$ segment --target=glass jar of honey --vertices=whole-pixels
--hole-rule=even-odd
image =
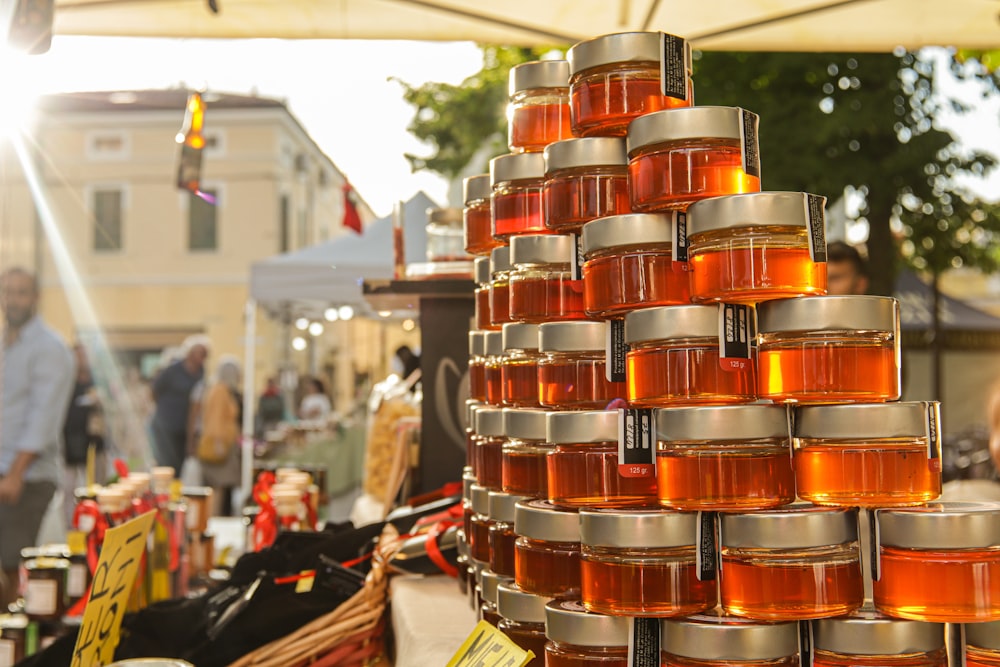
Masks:
[[[664,408],[656,411],[656,477],[660,504],[673,509],[686,510],[733,510],[770,508],[793,502],[796,496],[791,456],[786,407],[772,405]]]
[[[945,629],[943,624],[904,620],[890,618],[873,611],[856,611],[852,615],[838,618],[812,620],[813,636],[813,667],[947,667],[948,663],[945,647]]]
[[[547,454],[547,481],[549,502],[560,507],[594,507],[617,508],[656,505],[656,481],[654,477],[635,477],[622,475],[619,471],[618,438],[618,411],[591,410],[551,412],[547,415],[546,441],[555,448]]]
[[[737,403],[753,402],[756,398],[756,376],[752,357],[740,368],[723,367],[720,352],[720,317],[718,307],[707,305],[684,305],[655,307],[629,312],[625,318],[625,341],[629,347],[626,353],[626,374],[628,386],[628,401],[631,406],[658,406]]]
[[[758,394],[761,398],[779,402],[818,403],[894,401],[900,397],[899,305],[891,296],[841,296],[808,297],[767,302],[758,306]]]
[[[568,409],[603,409],[615,398],[626,398],[626,382],[609,382],[606,373],[606,355],[605,346],[606,326],[604,322],[577,322],[544,323],[539,326],[539,350],[544,356],[538,363],[539,385],[539,402],[545,407]]]
[[[472,508],[471,499],[471,492],[472,486],[478,484],[475,475],[471,467],[466,467],[463,471],[462,481],[463,487],[462,503],[463,515],[463,535],[467,544],[471,538],[471,518],[475,513]]]
[[[26,657],[27,632],[29,621],[25,615],[3,614],[0,618],[0,665],[11,667],[20,662]]]
[[[510,242],[510,258],[513,268],[510,275],[510,318],[515,321],[537,323],[561,320],[576,320],[585,318],[583,307],[583,280],[573,280],[571,269],[575,248],[575,237],[568,235],[525,235],[512,238]]]
[[[484,570],[481,575],[480,582],[482,603],[480,609],[480,619],[486,621],[495,627],[497,627],[501,619],[497,606],[498,596],[498,586],[503,583],[508,585],[513,583],[513,578],[488,570]]]
[[[474,315],[475,329],[483,331],[488,330],[500,330],[500,325],[493,324],[490,308],[490,286],[492,279],[490,271],[490,261],[488,257],[478,257],[473,262],[474,281],[478,284],[474,291]]]
[[[508,80],[509,100],[507,109],[508,129],[508,146],[511,153],[530,152],[542,152],[550,143],[571,137],[569,103],[569,64],[564,60],[545,60],[519,64],[510,69]]]
[[[591,613],[577,600],[553,600],[546,605],[546,635],[548,639],[545,648],[545,667],[628,667],[628,627],[627,618]]]
[[[631,32],[610,34],[577,43],[566,52],[570,70],[571,125],[574,136],[625,136],[630,122],[639,116],[664,109],[690,106],[694,103],[691,76],[691,51],[684,39],[658,32]]]
[[[545,174],[544,157],[542,153],[519,153],[498,156],[490,161],[491,184],[493,193],[491,210],[493,234],[495,238],[502,241],[516,235],[545,233],[549,231],[545,226],[541,202],[541,191]]]
[[[652,113],[637,118],[629,125],[627,142],[629,182],[632,210],[638,212],[659,212],[669,210],[684,210],[693,203],[706,198],[760,191],[760,168],[756,132],[758,116],[739,107],[698,106]]]
[[[545,633],[545,606],[550,598],[528,592],[516,585],[501,582],[497,587],[497,606],[501,619],[496,627],[521,648],[530,651],[536,656],[522,667],[544,667],[546,638]]]
[[[546,410],[504,409],[504,426],[508,440],[503,446],[502,455],[502,476],[503,488],[505,492],[536,498],[547,498],[547,472],[546,455],[555,448],[546,443]]]
[[[500,244],[492,235],[491,202],[492,187],[489,174],[480,174],[463,179],[463,199],[464,203],[463,218],[463,228],[465,249],[468,254],[488,257],[491,250]]]
[[[825,233],[824,198],[804,193],[790,192],[762,192],[704,199],[692,204],[687,212],[688,251],[691,297],[696,302],[715,301],[750,303],[808,295],[826,294]]]
[[[679,619],[667,619],[661,622],[662,667],[799,667],[799,634],[797,624],[792,622],[762,623],[714,612],[709,612]]]
[[[501,363],[503,354],[502,331],[488,331],[483,334],[484,358],[484,372],[486,388],[486,403],[492,406],[500,407],[502,403]]]
[[[817,504],[870,507],[914,505],[938,498],[942,488],[940,443],[937,436],[939,404],[935,402],[891,402],[882,404],[813,405],[797,407],[794,421],[796,486],[799,497]]]
[[[464,470],[469,471],[472,476],[473,481],[475,481],[476,450],[475,449],[478,436],[475,431],[475,418],[474,414],[477,409],[485,405],[484,403],[471,399],[467,399],[465,405],[465,421],[466,425],[465,432],[466,454],[465,466]]]
[[[682,264],[675,264],[672,258],[672,249],[676,231],[670,215],[656,214],[629,214],[611,216],[594,220],[583,227],[581,244],[584,261],[582,271],[584,287],[584,309],[587,315],[598,318],[620,316],[632,310],[654,306],[681,305],[690,303],[689,278]]]
[[[432,208],[427,209],[426,244],[426,258],[428,262],[450,262],[466,261],[471,258],[465,251],[464,245],[463,220],[463,210],[458,208]]]
[[[67,559],[48,556],[41,556],[25,561],[24,566],[27,578],[24,594],[24,611],[32,621],[58,621],[64,614],[66,606],[66,581],[70,565]]]
[[[578,597],[580,592],[580,535],[579,518],[576,511],[557,508],[542,499],[518,502],[515,509],[515,532],[518,536],[515,545],[515,579],[519,587],[527,592],[553,597],[569,598]]]
[[[934,622],[971,623],[1000,620],[1000,503],[941,502],[935,501],[924,506],[876,510],[875,517],[878,539],[878,557],[873,592],[875,607],[889,616]]]
[[[510,313],[510,300],[509,281],[511,266],[508,246],[504,245],[493,249],[490,254],[490,269],[491,275],[489,305],[492,324],[496,327],[501,327],[504,323],[511,322]]]
[[[491,570],[503,576],[513,577],[515,573],[514,556],[514,547],[517,536],[514,531],[515,505],[525,497],[501,492],[491,491],[489,495],[489,516],[491,523],[489,529],[488,543],[490,551],[488,561]]]
[[[980,623],[965,624],[965,667],[1000,667],[1000,621]]]
[[[469,345],[469,357],[468,366],[470,398],[485,403],[487,394],[485,369],[486,365],[484,331],[470,331],[468,335]]]
[[[627,176],[627,158],[624,139],[616,137],[590,137],[570,139],[553,143],[545,149],[546,172],[542,193],[545,222],[548,227],[559,232],[578,232],[583,225],[592,220],[603,217],[631,213]]]
[[[538,361],[543,357],[539,351],[538,325],[530,323],[508,323],[503,326],[502,333],[503,354],[500,367],[501,379],[501,396],[503,405],[511,407],[539,407]]]
[[[622,616],[685,616],[712,608],[717,603],[716,583],[714,579],[699,580],[696,549],[699,518],[697,513],[668,512],[664,510],[580,510],[581,557],[581,599],[585,607],[591,611]]]
[[[491,490],[502,490],[502,447],[506,441],[502,409],[498,407],[480,407],[475,413],[477,439],[475,447],[474,463],[473,467],[479,484]]]
[[[470,488],[470,504],[472,511],[472,515],[470,523],[470,531],[466,534],[471,560],[483,563],[488,563],[490,558],[489,529],[491,525],[489,513],[489,496],[490,490],[484,486],[476,484]]]
[[[730,614],[765,620],[800,620],[847,614],[860,606],[863,600],[863,586],[860,562],[856,510],[796,504],[789,507],[737,514],[721,514],[721,545],[720,590],[722,607]]]

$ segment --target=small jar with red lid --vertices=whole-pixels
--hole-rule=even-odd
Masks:
[[[490,170],[492,193],[491,209],[493,236],[502,242],[515,235],[546,233],[550,232],[545,225],[541,201],[541,193],[545,172],[544,157],[542,153],[519,153],[498,156],[490,161]]]
[[[500,327],[504,324],[512,321],[510,317],[510,299],[509,280],[511,268],[509,246],[503,245],[493,249],[490,254],[490,279],[489,308],[491,323],[494,327]]]
[[[558,508],[543,500],[529,500],[517,503],[515,510],[515,532],[518,536],[515,545],[515,581],[522,590],[544,596],[564,598],[578,598],[580,591],[580,534],[578,511]]]
[[[468,335],[469,345],[469,357],[468,366],[470,398],[485,403],[487,396],[485,344],[485,331],[470,331]]]
[[[606,323],[587,321],[542,323],[539,327],[539,350],[545,356],[539,362],[539,401],[544,407],[579,410],[603,409],[615,398],[626,398],[626,382],[612,382],[606,378]]]
[[[503,410],[504,426],[507,437],[502,449],[502,474],[503,490],[509,493],[518,494],[532,498],[547,498],[547,472],[546,455],[554,448],[546,442],[546,410],[512,409],[507,408]]]
[[[509,99],[507,110],[508,126],[508,146],[511,153],[530,152],[541,152],[549,144],[572,136],[570,129],[569,94],[569,66],[566,60],[545,60],[519,64],[510,69],[508,81]]]
[[[490,307],[490,286],[492,279],[490,269],[490,259],[486,257],[478,257],[473,262],[473,275],[477,286],[474,291],[474,314],[475,330],[500,330],[500,325],[493,323]]]
[[[489,568],[495,573],[506,576],[513,577],[515,573],[514,552],[517,535],[514,531],[515,505],[526,498],[519,496],[502,492],[490,491],[489,496],[489,516],[490,520],[489,531]]]
[[[501,331],[486,331],[483,337],[483,349],[486,390],[486,403],[492,406],[500,407],[502,403],[501,363],[503,352]]]
[[[542,356],[539,350],[539,342],[538,325],[530,323],[508,323],[503,326],[502,333],[503,355],[501,359],[501,395],[504,406],[529,408],[540,407],[538,389],[538,363]]]
[[[463,229],[466,252],[471,255],[484,256],[488,257],[491,250],[501,244],[492,236],[491,201],[492,189],[489,173],[466,177],[463,181]]]
[[[544,150],[546,170],[542,194],[545,222],[548,227],[561,233],[578,232],[583,225],[596,218],[631,213],[629,198],[625,141],[618,137],[591,137],[568,139],[551,144]]]
[[[474,468],[479,484],[491,490],[502,490],[502,448],[506,440],[502,408],[489,406],[480,408],[475,411],[475,416],[477,439],[475,447]]]
[[[575,237],[571,235],[525,235],[512,238],[510,242],[510,260],[513,267],[510,276],[510,317],[516,321],[537,323],[564,320],[584,319],[582,280],[573,279],[572,266],[575,250]]]

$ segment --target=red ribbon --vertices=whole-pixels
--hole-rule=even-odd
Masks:
[[[456,522],[442,520],[432,526],[428,532],[425,546],[429,559],[445,574],[456,579],[458,575],[458,569],[446,559],[440,549],[438,542],[438,537],[448,529],[456,524]]]
[[[275,481],[274,472],[265,471],[260,473],[252,491],[252,496],[260,509],[253,522],[253,531],[254,551],[260,551],[273,543],[277,535],[278,524],[276,511],[270,491]]]

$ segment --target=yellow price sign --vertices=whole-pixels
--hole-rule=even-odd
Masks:
[[[532,651],[523,649],[518,646],[504,634],[486,621],[480,621],[475,627],[472,632],[448,663],[446,667],[523,667],[535,657]]]
[[[90,594],[84,613],[72,658],[71,667],[100,667],[113,661],[114,652],[119,640],[120,627],[126,608],[146,547],[146,539],[156,514],[155,509],[106,532],[98,564],[93,577]]]

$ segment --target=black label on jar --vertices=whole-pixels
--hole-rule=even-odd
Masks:
[[[745,369],[749,367],[753,351],[753,333],[754,329],[753,318],[754,312],[751,306],[744,304],[728,304],[724,303],[720,305],[719,324],[720,364],[723,370],[734,371]]]
[[[625,326],[624,319],[610,319],[606,329],[606,354],[605,375],[608,382],[626,382],[626,356],[628,349],[624,334]]]
[[[869,515],[870,549],[871,576],[873,581],[879,581],[881,576],[880,565],[880,535],[878,521],[878,510],[871,510]]]
[[[742,165],[744,173],[750,176],[760,177],[761,173],[758,137],[758,131],[759,119],[758,115],[745,109],[741,109],[741,150],[743,163]]]
[[[660,69],[661,93],[665,96],[687,101],[688,95],[686,60],[686,44],[684,39],[667,33],[662,33],[662,41]]]
[[[619,474],[623,477],[631,478],[655,476],[655,452],[653,438],[653,410],[648,408],[642,409],[619,409],[618,468]]]
[[[627,661],[628,667],[660,667],[660,620],[656,618],[644,618],[628,617],[628,657]]]
[[[818,263],[827,261],[827,255],[825,231],[825,219],[824,208],[825,198],[814,194],[807,194],[805,203],[808,226],[808,244],[811,260]]]
[[[572,234],[574,242],[574,250],[571,262],[571,276],[572,280],[582,280],[582,270],[584,261],[584,257],[581,234]]]
[[[940,422],[940,404],[936,402],[924,402],[926,414],[925,427],[925,436],[927,444],[927,454],[931,466],[936,472],[941,470],[941,458],[942,440],[939,426]]]
[[[799,621],[798,626],[799,634],[798,638],[800,659],[800,667],[812,667],[813,663],[813,658],[812,654],[813,646],[813,627],[811,621]]]
[[[696,543],[697,547],[696,556],[696,575],[698,580],[703,581],[715,580],[717,571],[718,559],[716,520],[716,512],[699,511],[696,533]]]
[[[674,211],[671,215],[672,237],[671,251],[672,267],[675,272],[686,272],[688,269],[688,252],[687,221],[685,212]]]

